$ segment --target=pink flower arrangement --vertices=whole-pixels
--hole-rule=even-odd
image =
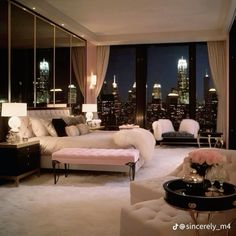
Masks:
[[[209,150],[210,149],[206,150],[199,150],[193,151],[189,153],[189,157],[192,164],[193,163],[200,164],[201,165],[205,163],[209,166],[211,166],[215,164],[222,164],[227,161],[226,160],[225,156],[224,156],[218,152],[214,150]]]

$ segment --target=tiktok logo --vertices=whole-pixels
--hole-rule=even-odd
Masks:
[[[178,229],[178,225],[177,222],[174,226],[173,224],[173,230],[177,230]]]

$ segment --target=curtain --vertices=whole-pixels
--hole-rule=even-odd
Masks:
[[[95,90],[95,97],[97,98],[101,90],[103,84],[107,69],[109,59],[110,47],[111,46],[97,46],[97,53],[96,51],[97,57],[97,82]]]
[[[226,42],[224,41],[213,41],[207,43],[208,51],[209,62],[212,76],[213,80],[217,93],[218,98],[217,125],[217,131],[219,132],[223,132],[224,136],[226,135],[226,118],[227,120],[226,114],[227,100],[226,96],[227,92],[227,82],[226,61]]]
[[[85,97],[86,91],[86,84],[85,71],[86,67],[85,64],[86,62],[85,47],[73,47],[72,50],[72,65],[75,76],[80,89],[83,96]]]

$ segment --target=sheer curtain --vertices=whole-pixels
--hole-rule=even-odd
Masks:
[[[86,50],[85,52],[85,47],[73,47],[72,50],[72,64],[74,73],[78,84],[82,94],[85,98],[86,90],[86,81],[85,72],[86,66],[85,67],[86,58],[86,54],[85,56]]]
[[[218,102],[217,123],[217,131],[219,132],[223,132],[224,136],[226,135],[226,123],[227,119],[226,115],[227,99],[226,97],[227,93],[227,82],[226,61],[226,42],[224,41],[213,41],[207,43],[208,49],[208,54],[210,67],[215,87],[217,92],[218,98]]]
[[[101,90],[106,73],[109,59],[110,47],[111,46],[97,46],[97,53],[96,51],[97,57],[97,82],[95,90],[95,97],[96,99]]]

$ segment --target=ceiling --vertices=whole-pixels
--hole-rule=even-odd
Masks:
[[[19,0],[17,1],[32,9],[35,6],[35,11],[58,24],[64,24],[63,27],[95,44],[100,45],[132,44],[149,43],[185,42],[219,40],[225,39],[235,16],[236,0],[118,0],[39,0]]]

